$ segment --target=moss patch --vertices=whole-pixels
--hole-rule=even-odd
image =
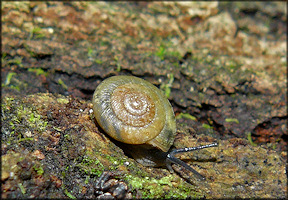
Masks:
[[[131,185],[133,189],[137,190],[141,190],[142,198],[166,198],[164,199],[179,198],[181,199],[186,198],[196,198],[201,196],[202,195],[192,190],[192,188],[186,183],[182,181],[176,180],[175,176],[169,175],[159,179],[148,177],[140,178],[135,176],[129,175],[128,174],[125,178],[129,183]]]

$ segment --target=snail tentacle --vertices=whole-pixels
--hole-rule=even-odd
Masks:
[[[199,173],[194,169],[187,164],[181,160],[175,157],[175,154],[183,153],[193,151],[202,149],[207,148],[218,146],[218,143],[211,143],[213,144],[203,145],[204,146],[190,147],[178,149],[175,149],[168,153],[166,159],[166,165],[170,172],[173,172],[172,166],[171,165],[172,163],[181,165],[182,166],[186,169],[190,171],[196,175],[200,180],[205,180],[206,178],[202,175]]]
[[[197,150],[201,150],[201,149],[213,147],[218,146],[218,143],[211,143],[213,144],[209,144],[195,147],[189,147],[177,149],[172,150],[172,151],[169,153],[174,155],[176,154],[188,152]]]

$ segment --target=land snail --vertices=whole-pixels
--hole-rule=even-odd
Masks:
[[[194,173],[200,180],[205,180],[205,177],[199,173],[183,161],[175,157],[176,154],[217,146],[217,142],[203,146],[191,147],[180,149],[170,149],[174,141],[176,133],[176,123],[174,113],[171,105],[162,91],[152,84],[140,78],[132,76],[113,76],[101,82],[96,89],[93,95],[93,111],[97,122],[106,133],[114,139],[125,145],[125,148],[136,161],[145,166],[157,167],[166,165],[170,172],[173,172],[171,164],[177,164]]]

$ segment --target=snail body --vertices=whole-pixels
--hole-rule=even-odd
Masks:
[[[183,165],[191,171],[198,173],[185,163],[173,155],[182,152],[193,151],[188,148],[182,149],[174,150],[169,152],[170,147],[173,145],[176,133],[176,123],[174,113],[171,105],[161,90],[152,84],[140,78],[129,76],[113,76],[101,82],[96,89],[93,95],[93,109],[96,120],[103,130],[114,139],[124,144],[132,156],[140,163],[145,166],[161,166],[166,164],[169,169],[172,170],[171,163],[175,163]],[[201,148],[207,148],[207,146]]]

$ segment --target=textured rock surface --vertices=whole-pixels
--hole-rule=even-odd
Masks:
[[[3,134],[2,141],[2,198],[38,197],[61,198],[71,195],[78,198],[83,197],[95,198],[93,191],[93,185],[103,170],[121,171],[120,179],[124,179],[130,187],[130,190],[134,196],[151,197],[199,197],[204,196],[213,198],[234,197],[248,198],[249,197],[284,198],[287,185],[285,173],[286,154],[279,155],[275,151],[262,147],[250,145],[246,139],[240,139],[218,140],[220,146],[191,153],[181,157],[198,171],[206,177],[207,181],[200,181],[192,174],[174,165],[175,173],[171,174],[165,169],[144,167],[125,155],[123,151],[110,140],[103,132],[99,131],[91,114],[92,104],[72,98],[67,98],[63,96],[54,96],[50,94],[41,93],[22,98],[12,97],[3,98],[2,129]],[[175,141],[175,147],[195,146],[214,142],[216,140],[211,136],[207,136],[207,131],[198,136],[195,131],[179,125],[178,135]],[[168,191],[175,191],[175,195]]]
[[[287,2],[281,2],[106,2],[2,2],[2,66],[1,70],[2,112],[2,159],[5,163],[2,175],[2,197],[94,197],[92,184],[104,169],[119,169],[131,175],[125,176],[132,188],[134,196],[171,198],[172,197],[232,197],[279,198],[285,195],[287,181],[282,179],[287,147],[287,79]],[[105,78],[121,74],[137,76],[149,81],[162,89],[169,98],[176,114],[178,133],[174,146],[181,147],[198,145],[219,140],[220,147],[204,150],[195,157],[195,153],[185,158],[190,165],[202,155],[207,157],[199,161],[198,171],[210,177],[208,183],[197,183],[197,188],[191,174],[178,173],[171,175],[164,169],[150,169],[140,166],[131,159],[123,155],[123,152],[99,131],[89,112],[92,95],[97,85]],[[90,137],[100,142],[88,142]],[[185,172],[174,165],[175,171]],[[140,182],[144,187],[138,188]]]

